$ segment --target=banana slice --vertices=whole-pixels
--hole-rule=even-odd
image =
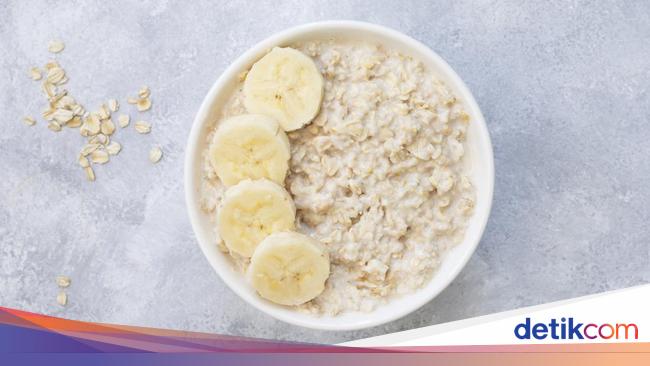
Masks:
[[[230,251],[245,257],[250,257],[259,243],[268,235],[275,232],[290,230],[294,228],[295,214],[295,208],[292,198],[284,188],[269,180],[263,179],[261,180],[244,180],[227,190],[217,213],[217,226],[219,234]]]
[[[300,305],[318,296],[324,289],[325,283],[329,276],[330,266],[328,253],[318,241],[300,233],[292,232],[279,232],[266,237],[258,246],[253,255],[248,269],[247,275],[253,286],[262,297],[279,304],[286,305]]]
[[[268,178],[282,185],[288,169],[288,163],[290,156],[290,150],[289,141],[285,133],[276,121],[268,116],[251,114],[230,117],[219,125],[214,135],[209,151],[209,159],[216,173],[222,182],[227,186],[233,185],[244,179],[253,179]]]
[[[319,111],[323,95],[323,79],[321,74],[311,58],[292,48],[282,48],[276,47],[254,64],[248,73],[243,87],[245,108],[251,113],[258,113],[272,116],[278,121],[285,131],[292,131],[300,128],[311,121]]]

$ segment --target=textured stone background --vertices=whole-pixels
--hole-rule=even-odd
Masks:
[[[640,0],[617,3],[569,1],[456,1],[449,5],[419,1],[221,1],[2,1],[0,8],[0,305],[75,319],[305,341],[334,342],[360,338],[650,282],[650,163],[650,95],[650,2]],[[294,25],[317,20],[346,18],[364,20],[390,26],[424,42],[446,59],[469,85],[484,113],[492,135],[496,161],[496,190],[492,215],[480,248],[455,282],[435,300],[408,317],[377,328],[353,332],[320,332],[283,324],[250,307],[225,287],[197,247],[185,210],[182,180],[184,146],[198,105],[220,72],[243,51],[268,35]],[[68,46],[58,58],[69,74],[71,93],[92,110],[108,98],[118,97],[128,111],[124,98],[145,83],[153,89],[154,108],[146,117],[155,125],[151,135],[139,136],[131,129],[118,135],[125,148],[110,164],[97,169],[97,183],[86,182],[74,159],[82,141],[76,131],[50,132],[42,121],[30,128],[20,122],[25,114],[39,115],[45,104],[38,85],[27,77],[27,70],[48,60],[47,43],[51,38],[61,38]],[[73,278],[69,307],[57,306],[55,276],[63,272]],[[166,155],[155,167],[146,160],[151,145],[160,143]]]

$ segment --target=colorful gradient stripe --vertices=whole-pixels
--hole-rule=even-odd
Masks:
[[[620,364],[631,365],[650,365],[650,343],[611,343],[544,345],[454,346],[360,348],[278,341],[201,333],[83,322],[63,319],[0,307],[0,365],[140,365],[218,365],[222,364],[283,366],[308,364],[312,366],[328,365],[369,365],[378,366],[399,364],[428,365],[440,364],[451,365],[483,364],[488,365],[519,365],[524,362],[529,365],[573,365],[577,364],[602,365]]]
[[[201,333],[128,326],[93,323],[63,319],[0,307],[0,353],[15,352],[29,353],[52,352],[100,353],[113,352],[143,352],[166,353],[195,352],[254,352],[261,353],[284,352],[322,352],[324,348],[334,348],[341,352],[353,352],[352,348],[289,342],[272,341],[261,339]]]

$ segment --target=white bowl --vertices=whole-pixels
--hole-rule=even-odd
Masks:
[[[257,44],[234,61],[223,73],[212,87],[203,102],[193,124],[186,149],[185,166],[185,181],[186,201],[192,225],[202,251],[214,269],[228,286],[244,300],[258,309],[282,321],[304,327],[328,330],[352,330],[380,325],[402,317],[416,310],[431,300],[450,284],[469,260],[480,240],[489,216],[492,201],[494,178],[493,155],[490,138],[481,112],[472,95],[458,76],[444,60],[425,45],[401,33],[381,26],[355,21],[326,21],[297,26],[274,35]],[[369,313],[345,313],[335,317],[305,314],[267,301],[257,295],[241,273],[236,270],[226,254],[221,253],[214,243],[213,228],[207,215],[201,211],[199,201],[199,190],[201,179],[201,155],[206,146],[205,139],[209,127],[218,117],[223,104],[235,89],[239,75],[273,47],[287,45],[300,41],[332,38],[349,39],[379,43],[420,60],[443,81],[463,102],[471,118],[466,147],[469,164],[469,175],[476,189],[477,203],[463,241],[446,253],[441,265],[428,284],[412,294],[397,298]]]

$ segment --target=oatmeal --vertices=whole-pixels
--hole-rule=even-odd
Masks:
[[[316,298],[297,307],[303,311],[333,315],[346,311],[369,311],[396,296],[411,293],[428,283],[438,267],[445,251],[462,240],[474,207],[475,191],[465,171],[465,136],[470,118],[452,92],[417,60],[374,44],[339,41],[299,43],[292,46],[312,58],[324,77],[324,92],[319,114],[305,127],[288,133],[291,155],[285,186],[296,205],[296,230],[321,242],[328,251],[331,265],[324,291]],[[208,160],[206,151],[204,157],[201,197],[202,209],[214,220],[225,190]],[[228,101],[216,126],[226,118],[246,113],[241,84]],[[249,260],[235,255],[234,261],[243,272],[249,266]],[[215,229],[215,241],[223,251],[227,251]],[[213,127],[206,140],[212,141]]]

